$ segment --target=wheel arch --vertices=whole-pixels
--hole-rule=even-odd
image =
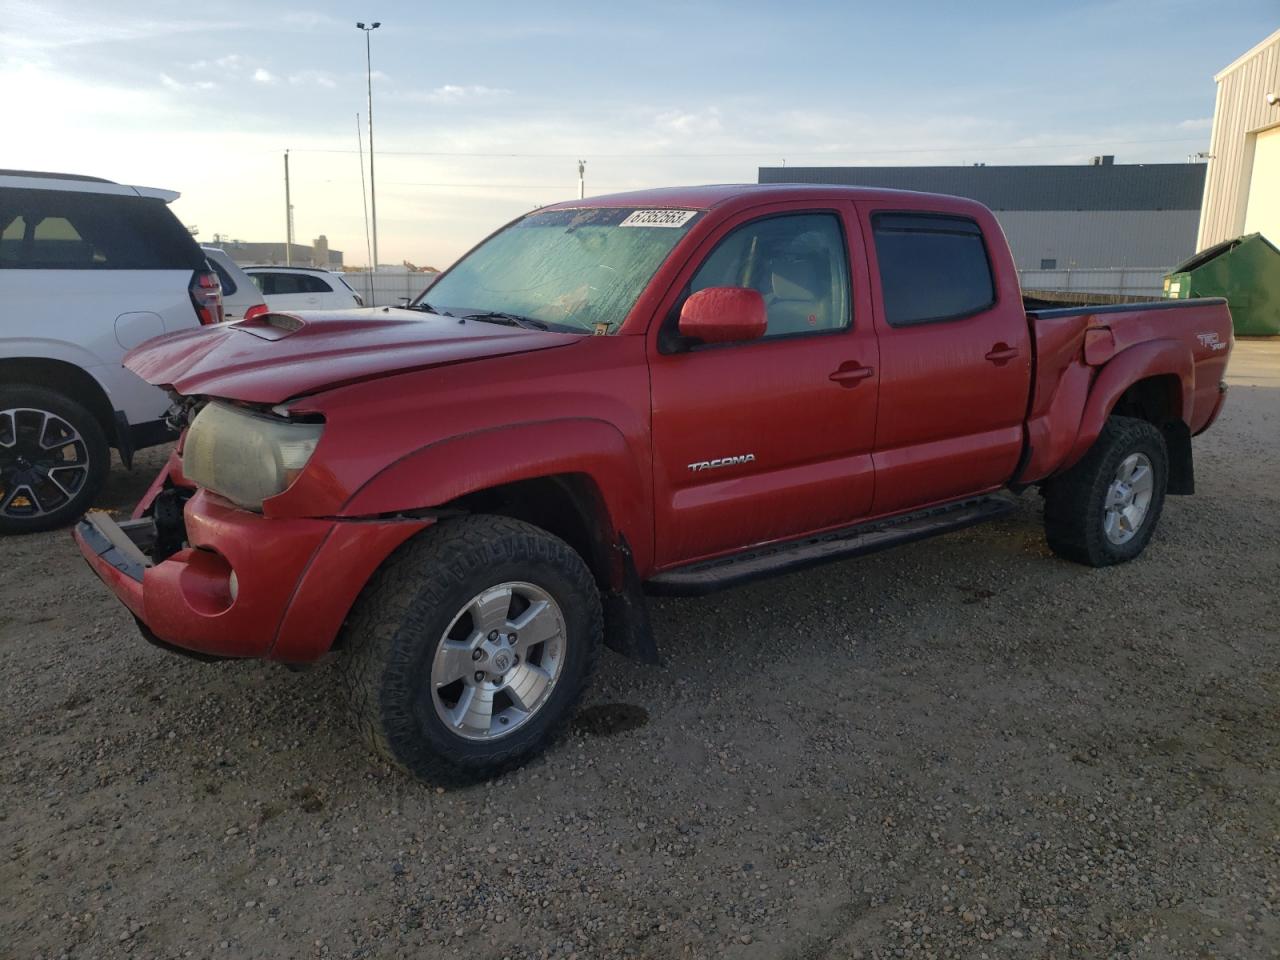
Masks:
[[[623,574],[612,555],[625,536],[638,567],[645,569],[652,555],[652,527],[646,505],[649,491],[636,454],[616,427],[604,421],[584,417],[504,426],[450,438],[425,446],[389,465],[354,492],[339,513],[349,517],[430,511],[496,512],[540,526],[578,548],[603,586],[616,589]]]
[[[613,526],[603,495],[594,479],[588,473],[559,473],[517,480],[467,493],[442,505],[441,510],[480,514],[494,514],[526,522],[562,539],[584,559],[601,589],[615,589],[621,580],[612,548],[617,542],[617,533]]]
[[[84,405],[99,424],[110,445],[119,447],[121,441],[112,404],[105,389],[93,375],[80,366],[63,360],[37,357],[0,358],[0,384],[38,387],[57,391]]]
[[[1078,462],[1096,441],[1109,417],[1118,414],[1146,420],[1161,429],[1170,448],[1170,492],[1185,492],[1174,487],[1190,487],[1190,436],[1189,423],[1194,392],[1193,360],[1189,348],[1177,340],[1161,339],[1140,344],[1120,352],[1102,368],[1089,391],[1074,444],[1055,472],[1061,472]]]

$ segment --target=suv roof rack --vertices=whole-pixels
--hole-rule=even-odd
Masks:
[[[278,264],[249,264],[242,265],[241,269],[247,270],[254,269],[281,269],[302,271],[309,272],[319,272],[332,273],[333,271],[326,268],[307,266]]]
[[[7,169],[0,169],[0,176],[9,176],[47,179],[80,181],[115,184],[116,182],[104,178],[75,174],[52,172]]]

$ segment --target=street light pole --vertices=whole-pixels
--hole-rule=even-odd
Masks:
[[[370,266],[370,273],[376,273],[378,258],[376,204],[376,190],[374,170],[374,149],[371,72],[371,52],[370,33],[381,26],[381,22],[372,22],[369,26],[362,22],[357,22],[356,26],[365,33],[366,41],[367,86],[368,94],[368,122],[370,149],[369,176],[370,182],[370,206],[372,230],[372,262]]]

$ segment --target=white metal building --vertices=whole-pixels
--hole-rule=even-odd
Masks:
[[[1261,232],[1274,244],[1280,245],[1280,29],[1215,75],[1217,90],[1208,168],[1197,250],[1246,234]]]

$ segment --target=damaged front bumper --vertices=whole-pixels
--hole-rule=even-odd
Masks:
[[[425,518],[350,520],[266,517],[234,506],[207,492],[199,489],[183,504],[184,542],[173,553],[155,550],[166,534],[149,515],[118,523],[103,512],[91,512],[77,526],[73,535],[90,567],[132,613],[148,640],[208,659],[265,658],[300,664],[313,661],[329,652],[351,607],[367,580],[393,549],[433,521]]]

